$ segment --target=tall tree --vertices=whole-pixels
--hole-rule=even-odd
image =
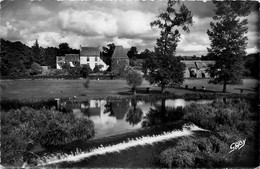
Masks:
[[[137,59],[144,59],[148,58],[152,51],[148,50],[150,49],[145,49],[144,51],[137,55]]]
[[[26,69],[30,68],[30,67],[33,62],[33,54],[30,47],[29,47],[25,45],[20,42],[11,42],[7,40],[5,40],[1,38],[1,64],[0,66],[1,76],[10,76],[8,75],[15,76],[19,76],[27,73],[27,71]]]
[[[45,61],[46,65],[47,65],[53,68],[56,68],[56,57],[58,54],[58,48],[54,47],[47,47],[45,50]]]
[[[134,66],[134,62],[136,59],[137,54],[138,52],[136,47],[132,46],[128,52],[127,51],[127,55],[130,61],[130,66]]]
[[[260,53],[258,52],[259,53],[250,54],[246,56],[243,58],[244,62],[244,66],[246,70],[245,75],[248,76],[255,77],[253,78],[259,79],[259,57]]]
[[[113,53],[115,49],[115,44],[113,43],[109,44],[108,43],[107,47],[103,47],[103,50],[101,54],[102,54],[102,60],[108,65],[109,65],[108,71],[111,71],[112,57]]]
[[[70,54],[71,52],[71,48],[70,48],[68,43],[60,43],[58,47],[59,47],[58,55],[61,56],[65,56],[65,54]]]
[[[180,34],[178,29],[172,30],[177,27],[181,27],[185,32],[189,33],[189,25],[192,25],[193,21],[192,20],[192,15],[191,13],[184,4],[178,1],[172,0],[168,0],[166,11],[160,13],[156,20],[151,23],[151,27],[157,26],[160,30],[160,38],[157,39],[155,50],[155,55],[150,55],[150,57],[146,59],[145,64],[145,68],[148,69],[149,74],[146,78],[152,84],[157,84],[161,87],[161,91],[164,92],[166,87],[169,83],[180,84],[184,81],[184,76],[185,64],[181,63],[179,58],[175,57],[176,48],[180,38]]]
[[[39,64],[43,65],[45,64],[44,62],[45,60],[44,55],[45,57],[44,50],[44,49],[39,46],[38,40],[37,39],[32,47],[33,54],[34,58],[34,61],[38,63]]]
[[[222,92],[226,92],[226,86],[229,85],[242,84],[242,76],[244,71],[243,62],[243,58],[246,54],[245,50],[247,43],[247,38],[245,35],[248,29],[247,24],[248,23],[247,19],[240,18],[250,15],[250,7],[251,3],[247,1],[242,2],[238,1],[213,1],[216,7],[215,14],[213,18],[214,22],[210,23],[211,30],[208,30],[207,33],[211,42],[210,47],[208,50],[209,54],[214,56],[216,63],[209,68],[210,73],[214,79],[210,81],[210,83],[217,84],[223,84],[223,88]]]

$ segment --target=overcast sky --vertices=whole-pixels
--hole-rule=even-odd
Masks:
[[[110,43],[114,43],[128,48],[135,45],[140,53],[146,48],[152,50],[156,44],[156,40],[159,36],[158,29],[150,28],[150,22],[154,21],[158,15],[160,11],[165,10],[166,5],[166,1],[158,0],[151,1],[133,0],[118,1],[114,0],[65,1],[44,0],[40,1],[13,0],[15,1],[1,1],[1,26],[0,33],[2,38],[12,41],[20,41],[31,47],[37,38],[40,46],[44,47],[51,46],[57,46],[61,43],[66,42],[73,48],[79,49],[79,46],[105,46]],[[209,1],[205,3],[201,1],[185,1],[185,3],[192,13],[194,23],[190,30],[189,34],[181,32],[181,40],[178,45],[177,50],[177,55],[195,55],[199,56],[208,53],[206,47],[209,47],[210,42],[206,33],[207,30],[214,14],[214,4]],[[247,53],[252,53],[257,51],[258,34],[257,25],[259,25],[258,12],[258,6],[256,4],[252,9],[252,11],[248,18],[249,24]]]

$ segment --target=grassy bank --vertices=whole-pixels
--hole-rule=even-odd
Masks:
[[[1,89],[1,98],[12,99],[25,100],[29,101],[42,100],[46,100],[52,98],[72,98],[76,96],[78,100],[95,99],[119,98],[120,99],[125,98],[129,98],[133,97],[129,86],[127,86],[125,80],[90,80],[89,88],[85,88],[83,84],[86,80],[81,79],[73,80],[68,80],[47,79],[43,80],[2,80],[0,81],[3,86],[5,86],[4,89]],[[222,85],[218,85],[208,84],[208,79],[186,79],[182,85],[178,87],[170,87],[166,89],[166,94],[161,95],[159,86],[151,86],[146,80],[137,90],[137,95],[140,97],[149,97],[154,96],[165,97],[185,97],[185,94],[189,94],[198,93],[208,95],[206,94],[211,94],[220,93],[222,89]],[[227,91],[230,93],[240,94],[239,88],[251,89],[257,86],[258,81],[253,79],[245,79],[243,85],[233,86],[228,86]],[[244,90],[243,93],[244,94],[252,93],[253,91]],[[151,92],[147,93],[146,90],[149,86]],[[202,85],[204,86],[206,90],[202,90]],[[184,88],[188,84],[188,89]],[[196,87],[196,90],[193,90],[193,87]]]

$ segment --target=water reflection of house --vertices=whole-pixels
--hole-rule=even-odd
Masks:
[[[187,78],[192,78],[190,77],[199,78],[210,78],[210,76],[208,72],[206,70],[208,69],[209,65],[215,64],[215,61],[210,61],[196,60],[192,60],[188,61],[184,60],[185,61],[180,61],[186,65],[186,67],[184,77]]]
[[[108,115],[104,115],[109,113],[111,111],[113,111],[112,116],[113,116],[118,120],[122,120],[127,112],[130,106],[128,101],[113,102],[107,103],[107,101],[105,100],[91,100],[87,102],[81,102],[66,100],[68,101],[64,101],[58,102],[60,109],[66,109],[67,111],[71,111],[77,113],[78,115],[80,111],[82,113],[80,114],[90,117],[97,116],[101,118],[101,122],[102,120],[102,118]],[[107,110],[110,111],[108,112],[104,112]],[[111,106],[109,108],[109,110],[107,106]]]
[[[80,109],[81,105],[79,102],[69,101],[64,102],[66,103],[65,106],[66,104],[66,109],[71,110],[76,109]]]
[[[120,102],[115,102],[111,103],[112,108],[114,112],[116,119],[121,120],[123,119],[126,113],[129,108],[129,101],[122,101]]]
[[[88,103],[88,104],[81,103],[81,107],[80,105],[82,112],[89,117],[92,116],[101,116],[101,101],[99,100],[90,100]]]

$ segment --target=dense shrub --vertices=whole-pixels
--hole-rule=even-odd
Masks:
[[[174,148],[170,148],[164,151],[160,154],[160,159],[161,163],[166,164],[164,165],[171,168],[174,167],[210,167],[217,166],[221,167],[222,165],[225,166],[226,162],[226,155],[229,150],[229,145],[225,144],[225,143],[214,136],[210,136],[209,138],[185,138],[179,141],[175,147]]]
[[[100,72],[103,67],[103,65],[96,65],[93,70],[93,73],[97,73]]]
[[[37,63],[33,63],[31,66],[30,75],[37,75],[42,73],[43,68]]]
[[[23,162],[23,156],[25,150],[26,152],[26,145],[23,140],[20,139],[14,136],[9,135],[1,134],[1,164],[3,165],[18,166],[22,166]]]
[[[52,110],[48,110],[44,108],[38,110],[31,108],[27,107],[23,107],[15,110],[3,111],[1,113],[1,127],[2,125],[1,133],[5,136],[2,145],[2,152],[10,152],[8,153],[2,153],[2,164],[15,165],[14,160],[10,161],[8,157],[13,155],[18,158],[17,161],[21,160],[20,157],[24,157],[20,154],[29,151],[35,145],[39,143],[44,146],[57,146],[61,145],[77,140],[85,140],[90,138],[94,136],[94,123],[86,118],[75,118],[73,114],[69,113],[64,113]],[[7,145],[12,141],[13,145]]]
[[[16,109],[27,106],[36,109],[40,109],[45,108],[50,109],[57,106],[57,101],[53,99],[43,100],[36,101],[32,102],[27,100],[14,100],[2,99],[0,103],[0,109],[3,111],[11,110],[12,109]]]
[[[92,70],[89,65],[83,65],[81,68],[80,73],[81,77],[84,77],[85,78],[89,76],[89,75],[92,71]]]
[[[258,109],[245,100],[240,100],[237,99],[226,102],[216,101],[211,104],[202,105],[198,104],[192,104],[184,108],[184,119],[206,129],[209,129],[211,132],[209,137],[197,137],[181,139],[174,148],[170,148],[162,152],[159,157],[161,164],[168,167],[229,167],[244,166],[249,167],[256,166],[259,159],[253,157],[258,155],[257,146],[257,137],[258,133],[257,124],[257,118],[255,118]],[[240,149],[229,154],[231,144],[244,139],[246,139],[246,144]]]

